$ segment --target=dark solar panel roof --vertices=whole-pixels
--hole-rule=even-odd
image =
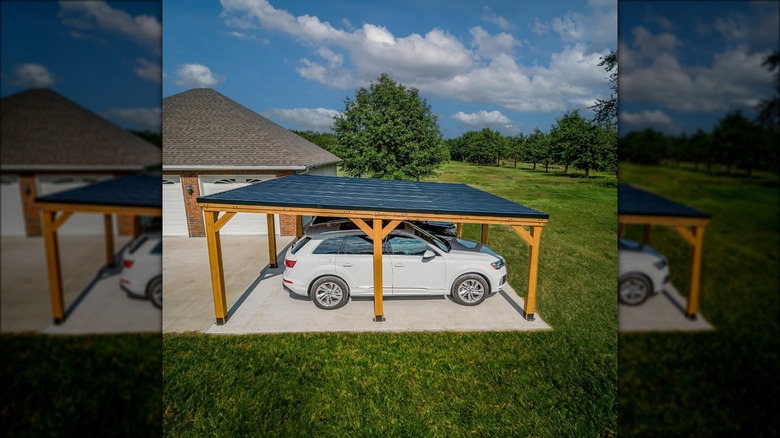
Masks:
[[[102,205],[144,207],[162,207],[162,177],[147,175],[131,175],[101,182],[36,198],[37,202],[71,203],[76,204]]]
[[[196,199],[201,203],[272,206],[283,206],[305,208],[324,208],[391,212],[493,216],[542,219],[548,219],[549,215],[463,184],[419,182],[305,175],[298,174],[275,179],[203,197]]]
[[[711,218],[709,214],[700,211],[632,186],[625,184],[619,184],[618,189],[618,213],[623,214],[657,216],[667,216],[688,217]]]

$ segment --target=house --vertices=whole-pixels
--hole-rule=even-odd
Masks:
[[[2,236],[41,236],[41,217],[34,205],[35,198],[124,175],[159,169],[161,158],[160,148],[148,142],[49,89],[30,89],[0,99],[1,140],[0,178],[2,190]],[[104,230],[102,215],[80,214],[72,218],[58,231],[62,234],[102,234]],[[130,217],[120,217],[118,227],[120,234],[131,234],[133,225]]]
[[[196,198],[292,174],[301,173],[336,176],[336,166],[342,159],[212,89],[198,88],[167,97],[163,101],[163,234],[196,237],[205,236],[204,218],[196,203]],[[266,216],[262,214],[239,213],[220,230],[220,234],[267,234]],[[293,216],[277,216],[275,229],[283,235],[293,235],[296,229]]]

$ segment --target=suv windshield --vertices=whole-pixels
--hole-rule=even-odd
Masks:
[[[448,242],[426,231],[411,223],[407,222],[414,230],[416,236],[437,247],[443,251],[449,253],[452,246]]]

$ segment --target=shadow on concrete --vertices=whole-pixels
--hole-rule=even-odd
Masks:
[[[265,265],[261,270],[255,279],[246,289],[235,303],[228,309],[227,316],[227,320],[231,320],[230,319],[262,281],[282,274],[283,270],[284,256],[292,244],[292,242],[284,247],[277,255],[277,264],[280,265],[276,268],[271,268],[269,264]],[[299,297],[303,299],[309,299],[304,297]],[[296,294],[289,294],[297,296]]]
[[[65,310],[64,315],[63,322],[67,320],[93,289],[99,282],[105,279],[119,274],[122,269],[122,255],[124,251],[132,242],[132,240],[121,247],[114,257],[114,266],[104,265],[98,271],[96,275],[68,306]]]

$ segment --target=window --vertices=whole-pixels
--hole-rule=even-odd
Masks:
[[[338,237],[324,240],[313,252],[313,254],[338,254],[344,240],[344,237]]]
[[[361,255],[373,255],[373,241],[366,236],[349,236],[344,239],[344,244],[340,254]]]
[[[403,255],[422,256],[428,248],[426,244],[416,239],[399,236],[391,236],[388,241],[392,255]]]
[[[311,240],[310,237],[305,237],[300,240],[300,241],[296,243],[291,252],[293,254],[297,253],[303,246]]]

